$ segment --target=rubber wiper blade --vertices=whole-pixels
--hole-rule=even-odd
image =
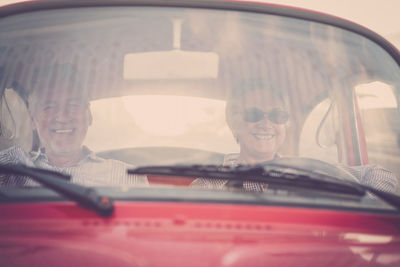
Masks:
[[[171,176],[183,176],[196,177],[213,178],[218,177],[215,179],[239,179],[242,175],[259,174],[261,175],[264,170],[262,167],[257,168],[255,167],[244,167],[246,166],[235,167],[212,165],[182,165],[160,166],[147,166],[130,169],[127,170],[128,174],[149,174]]]
[[[367,191],[371,193],[382,200],[396,208],[396,209],[400,211],[400,198],[399,196],[388,192],[382,191],[372,187],[364,185],[361,186]]]
[[[36,168],[18,164],[19,165],[8,164],[6,165],[0,165],[0,172],[4,174],[26,176],[46,187],[58,193],[66,198],[75,202],[83,207],[94,211],[100,215],[100,216],[107,217],[111,216],[114,210],[113,202],[110,198],[99,195],[95,189],[76,184],[69,183],[70,176],[55,171]]]
[[[161,166],[146,166],[128,170],[128,174],[147,174],[171,176],[182,176],[198,178],[217,179],[226,179],[230,181],[247,181],[263,183],[270,185],[289,187],[294,187],[352,195],[362,196],[366,194],[366,190],[357,184],[335,179],[330,177],[326,178],[322,173],[318,177],[312,173],[297,173],[299,169],[295,169],[294,172],[287,172],[287,166],[283,166],[278,163],[274,168],[271,164],[266,167],[261,165],[232,167],[228,166],[206,165],[183,165]]]
[[[225,179],[238,182],[249,181],[256,182],[288,188],[301,188],[362,197],[368,192],[374,195],[399,210],[400,210],[400,197],[391,193],[385,192],[356,182],[343,180],[324,174],[280,164],[271,164],[267,165],[241,166],[236,167],[212,165],[183,165],[161,166],[146,166],[127,170],[129,174],[147,174],[171,176],[178,176],[199,178],[216,179],[216,180]]]

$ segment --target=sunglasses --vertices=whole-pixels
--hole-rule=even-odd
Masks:
[[[289,117],[289,116],[288,112],[280,108],[275,108],[267,112],[262,111],[261,109],[255,108],[248,108],[250,109],[245,109],[243,113],[242,113],[244,121],[247,122],[253,123],[261,121],[264,117],[266,114],[268,119],[268,120],[276,124],[284,124],[288,121]]]

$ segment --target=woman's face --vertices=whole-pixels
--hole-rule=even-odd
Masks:
[[[246,95],[243,100],[240,110],[242,111],[237,119],[239,123],[235,133],[240,146],[240,154],[241,160],[248,164],[253,164],[269,160],[272,160],[283,143],[286,135],[286,120],[282,120],[278,122],[272,118],[268,113],[274,112],[285,111],[284,105],[281,99],[274,94],[265,90],[255,90]]]

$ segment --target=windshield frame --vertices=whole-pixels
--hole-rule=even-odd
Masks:
[[[32,11],[69,8],[92,7],[140,6],[155,7],[168,7],[191,8],[223,10],[241,11],[259,13],[286,17],[316,22],[340,28],[363,36],[372,41],[387,52],[400,68],[400,55],[398,50],[390,43],[375,33],[359,25],[334,17],[303,10],[273,5],[253,3],[233,2],[190,1],[128,1],[124,0],[112,1],[105,0],[95,1],[86,0],[79,2],[72,2],[61,0],[63,1],[35,1],[27,3],[21,3],[13,5],[0,9],[0,18]],[[357,136],[353,136],[352,145],[344,148],[351,151],[355,159],[349,161],[349,163],[354,164],[362,163],[363,157],[363,153],[367,153],[363,143],[366,140],[360,140],[360,129],[356,127],[357,128],[350,131],[356,133]],[[353,121],[355,126],[359,125],[359,114],[353,108],[355,99],[353,97],[351,102],[346,103],[348,108],[347,115]]]
[[[198,8],[208,9],[225,10],[243,11],[267,14],[299,19],[316,22],[340,28],[363,36],[372,41],[385,50],[396,62],[400,66],[400,51],[392,44],[384,38],[371,30],[363,26],[342,18],[331,15],[305,9],[291,7],[282,5],[263,3],[250,3],[235,1],[217,1],[187,0],[183,1],[175,0],[170,1],[156,0],[84,0],[78,1],[58,0],[54,1],[50,0],[32,1],[18,3],[0,8],[0,18],[12,15],[41,10],[70,8],[89,7],[136,6],[161,7]]]
[[[195,0],[183,1],[175,0],[171,1],[153,0],[148,1],[138,0],[118,0],[114,1],[106,0],[92,0],[72,1],[63,0],[59,1],[46,0],[42,1],[34,1],[17,3],[0,8],[0,18],[23,13],[28,12],[40,11],[54,9],[61,9],[99,7],[122,7],[124,6],[176,8],[191,8],[235,11],[265,14],[304,20],[311,22],[315,22],[343,29],[362,36],[372,41],[389,54],[400,68],[400,51],[393,45],[381,36],[365,27],[344,19],[330,15],[308,10],[279,5],[263,3],[249,3],[237,1],[203,1]],[[347,101],[345,110],[342,109],[338,112],[345,112],[343,118],[349,118],[350,122],[343,125],[341,130],[344,134],[348,132],[354,133],[347,144],[342,144],[345,154],[349,155],[345,160],[347,164],[354,165],[364,164],[368,162],[368,154],[365,142],[366,143],[359,112],[357,109],[353,108],[357,103],[356,99],[352,96],[352,101]]]
[[[166,187],[151,187],[147,188],[139,187],[131,187],[127,188],[119,187],[96,187],[96,190],[102,195],[110,198],[114,201],[115,209],[118,209],[118,203],[131,202],[139,202],[148,203],[152,202],[177,203],[190,203],[224,205],[248,205],[253,206],[298,208],[366,213],[373,214],[383,214],[396,216],[400,216],[400,211],[387,204],[383,200],[373,199],[376,203],[367,203],[372,200],[365,197],[360,197],[344,196],[340,194],[317,194],[306,189],[298,189],[288,193],[278,189],[263,192],[259,192],[228,190],[214,190],[194,189],[188,190],[183,187]],[[8,188],[4,187],[0,189],[0,205],[55,202],[66,203],[71,201],[49,189],[40,187],[26,188]],[[344,206],[343,202],[348,202]]]

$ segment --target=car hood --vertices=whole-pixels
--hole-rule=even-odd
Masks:
[[[106,219],[99,217],[70,203],[53,203],[19,204],[1,205],[0,210],[0,261],[7,266],[87,266],[267,266],[398,266],[400,262],[400,220],[399,216],[289,207],[273,207],[223,204],[127,202],[117,202],[113,217]]]

